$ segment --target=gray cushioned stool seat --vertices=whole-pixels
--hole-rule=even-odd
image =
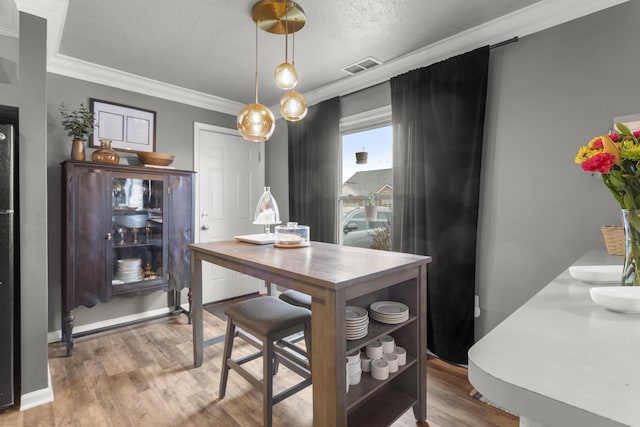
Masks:
[[[306,309],[289,304],[273,296],[262,296],[235,303],[224,310],[228,318],[219,389],[219,399],[225,398],[229,369],[234,370],[263,394],[263,426],[268,427],[272,426],[272,406],[311,384],[311,342],[310,338],[311,328],[311,311]],[[277,367],[281,363],[302,377],[301,381],[273,395],[273,377],[277,372]],[[231,357],[236,335],[258,348],[257,352],[235,359]],[[279,344],[285,337],[300,333],[304,334],[306,351],[299,350],[295,353]],[[262,356],[263,368],[263,377],[260,381],[241,365]]]
[[[311,312],[306,309],[288,304],[275,297],[269,296],[264,296],[243,301],[233,304],[225,310],[225,314],[232,319],[238,325],[253,332],[266,336],[276,331],[281,331],[309,321],[311,317]]]
[[[312,300],[311,296],[308,295],[301,292],[289,289],[279,295],[280,299],[292,305],[306,308],[310,310],[311,308]]]

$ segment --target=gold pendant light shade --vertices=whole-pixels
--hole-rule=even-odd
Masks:
[[[298,76],[293,59],[289,64],[288,57],[288,34],[293,34],[302,28],[305,24],[305,17],[304,12],[300,6],[291,0],[260,0],[252,8],[252,18],[256,25],[256,37],[255,44],[256,48],[255,95],[255,102],[247,105],[240,111],[237,117],[237,127],[239,132],[244,139],[257,142],[266,141],[271,137],[275,129],[275,118],[269,108],[259,103],[258,98],[258,28],[274,34],[285,35],[285,61],[277,67],[273,74],[277,87],[287,91],[281,100],[280,112],[286,120],[295,121],[302,119],[307,114],[307,107],[301,94],[292,90],[298,82]]]
[[[270,109],[263,105],[258,103],[253,103],[245,106],[240,112],[237,117],[237,128],[244,139],[251,141],[260,142],[268,140],[272,135],[275,129],[275,120],[273,114]]]
[[[285,93],[281,99],[280,104],[280,111],[282,116],[289,121],[298,121],[306,116],[308,109],[302,95],[295,91],[292,90]]]
[[[295,67],[287,62],[284,62],[277,67],[274,72],[274,79],[276,84],[280,89],[287,90],[293,89],[296,85],[298,81],[298,75]]]

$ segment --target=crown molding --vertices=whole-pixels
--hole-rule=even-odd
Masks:
[[[330,98],[345,95],[384,82],[395,76],[486,45],[490,45],[516,37],[523,37],[581,17],[629,1],[623,0],[544,0],[420,49],[355,76],[347,77],[303,94],[308,106]],[[49,24],[47,38],[48,53],[47,70],[49,72],[186,104],[234,115],[243,107],[242,103],[180,87],[58,54],[69,0],[15,0],[19,10],[46,18]],[[275,105],[270,108],[278,114],[280,105]]]
[[[18,38],[19,34],[18,24],[19,20],[19,15],[17,7],[14,0],[0,0],[0,21],[0,36],[12,38]]]
[[[47,70],[48,72],[129,91],[143,94],[210,110],[236,115],[244,105],[240,103],[215,96],[177,86],[125,72],[80,60],[63,55],[56,55],[48,61]]]

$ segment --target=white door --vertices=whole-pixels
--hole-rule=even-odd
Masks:
[[[264,144],[246,141],[240,136],[236,130],[198,123],[194,124],[194,168],[196,172],[196,225],[198,231],[196,241],[202,242],[233,239],[233,236],[259,233],[262,228],[253,224],[256,204],[263,191],[264,183]],[[262,282],[255,278],[204,262],[203,267],[203,303],[227,299],[260,291]]]

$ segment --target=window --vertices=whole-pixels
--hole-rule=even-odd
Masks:
[[[391,240],[392,196],[392,129],[389,114],[379,114],[373,118],[364,113],[358,121],[348,117],[341,122],[342,146],[342,179],[341,194],[339,195],[340,241],[343,245],[390,250]],[[356,152],[367,152],[367,163],[356,162]],[[368,207],[370,198],[374,207]]]

